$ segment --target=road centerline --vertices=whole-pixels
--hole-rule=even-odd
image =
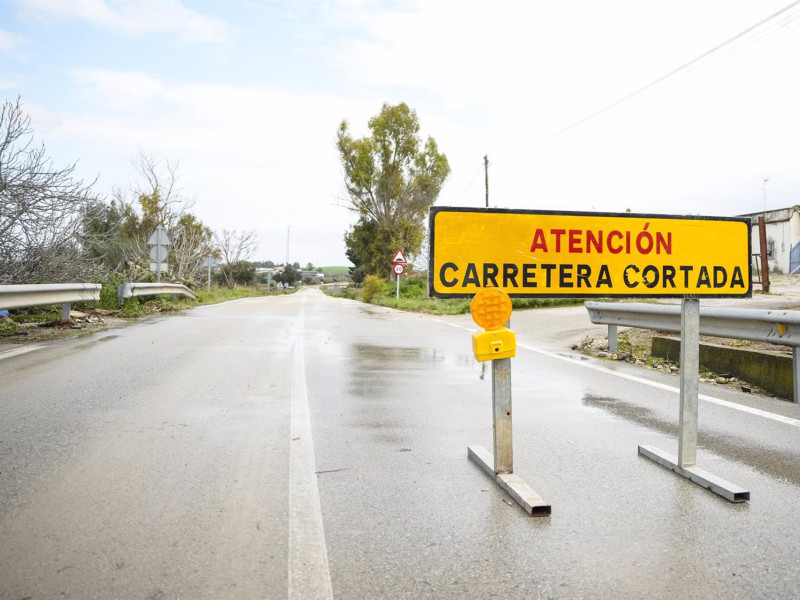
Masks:
[[[293,348],[291,386],[291,416],[290,439],[288,576],[288,600],[332,600],[333,595],[317,479],[306,382],[303,339],[304,331],[304,308],[301,307],[298,319],[298,325]]]

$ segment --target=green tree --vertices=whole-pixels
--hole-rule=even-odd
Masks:
[[[404,248],[408,253],[408,248],[421,248],[425,228],[406,222],[391,229],[380,225],[375,221],[363,215],[359,220],[345,235],[346,256],[354,266],[350,271],[351,278],[356,284],[361,283],[366,274],[374,274],[384,276],[389,268],[389,262],[397,248]]]
[[[106,271],[136,273],[139,278],[143,268],[147,277],[150,258],[148,240],[158,225],[167,227],[171,243],[168,260],[172,280],[204,282],[206,273],[203,263],[207,256],[220,257],[215,245],[213,232],[189,211],[190,202],[184,198],[177,185],[178,175],[178,164],[162,160],[154,156],[141,153],[133,163],[142,180],[126,189],[115,189],[111,202],[96,201],[89,204],[83,213],[79,240],[86,254]]]
[[[360,261],[355,267],[363,267],[370,273],[383,275],[390,273],[389,262],[394,251],[401,247],[411,257],[419,251],[424,234],[424,218],[438,196],[450,170],[446,156],[439,152],[435,140],[429,136],[424,143],[419,135],[420,127],[416,112],[403,103],[394,106],[384,103],[381,112],[367,123],[372,134],[356,140],[350,135],[347,120],[341,123],[337,136],[337,145],[344,171],[344,178],[351,209],[360,215],[359,223],[345,236],[347,246]]]
[[[277,274],[273,278],[274,280],[291,286],[301,279],[301,274],[298,267],[287,264],[284,268],[282,273]],[[298,263],[295,263],[296,266]]]
[[[205,225],[192,213],[184,212],[179,218],[169,233],[171,244],[169,259],[171,268],[175,277],[180,280],[193,279],[200,281],[205,271],[204,262],[207,257],[219,255],[214,245],[214,235],[211,229]]]

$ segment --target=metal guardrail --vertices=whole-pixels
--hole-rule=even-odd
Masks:
[[[181,295],[196,300],[197,296],[187,287],[179,284],[159,283],[123,283],[118,288],[118,302],[121,307],[126,298],[143,296],[160,295]]]
[[[700,307],[699,335],[764,342],[792,347],[794,388],[793,401],[800,404],[800,312],[796,311],[713,307]],[[612,303],[591,301],[585,303],[591,323],[608,325],[609,351],[617,352],[617,327],[622,326],[673,332],[681,332],[681,307],[673,305],[658,305],[635,303]]]
[[[64,284],[0,285],[0,308],[9,309],[58,304],[62,304],[62,319],[67,321],[70,317],[70,304],[76,302],[95,302],[100,300],[101,285],[89,283],[67,283]]]
[[[700,306],[700,335],[767,342],[774,344],[795,347],[800,346],[800,312],[780,310],[725,308]],[[680,332],[680,305],[657,305],[637,303],[611,303],[590,301],[585,303],[591,322],[597,324],[605,324],[611,326],[624,326],[674,332]]]

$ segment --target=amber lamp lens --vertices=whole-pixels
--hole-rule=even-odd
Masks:
[[[497,288],[484,288],[475,295],[471,302],[470,310],[473,320],[480,326],[488,330],[493,330],[498,329],[504,325],[510,317],[512,312],[512,305],[511,300],[507,293],[501,289]]]

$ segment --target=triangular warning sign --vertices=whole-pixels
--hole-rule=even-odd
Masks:
[[[408,262],[407,261],[403,253],[402,249],[398,249],[395,254],[394,257],[391,262],[394,264],[405,264]]]

